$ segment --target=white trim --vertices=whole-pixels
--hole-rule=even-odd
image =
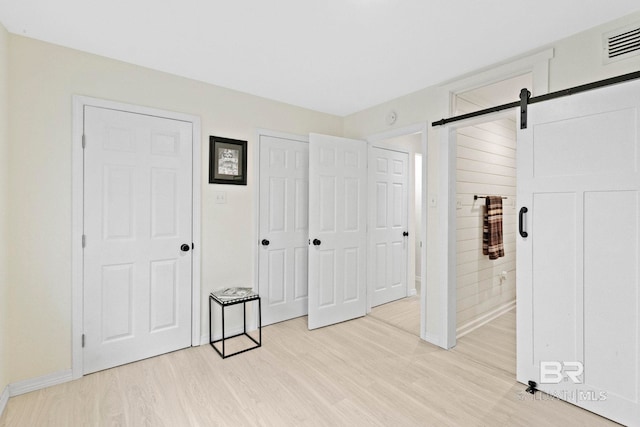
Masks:
[[[408,294],[409,297],[417,295],[417,291],[414,287],[413,289],[409,289]]]
[[[84,123],[84,106],[93,106],[183,121],[192,123],[192,190],[193,194],[192,205],[192,236],[194,247],[192,254],[192,329],[191,336],[192,346],[200,345],[201,325],[200,313],[201,287],[201,207],[202,190],[201,161],[202,156],[201,143],[201,122],[199,117],[193,115],[157,109],[77,95],[72,96],[72,236],[71,242],[72,298],[72,367],[71,371],[73,380],[83,376],[83,356],[81,338],[83,331],[83,251],[80,243],[84,228],[83,221],[83,161],[82,138]]]
[[[494,320],[512,310],[516,308],[516,301],[515,299],[482,316],[458,328],[456,332],[458,339],[479,328]]]
[[[508,110],[503,112],[458,122],[441,128],[439,150],[440,155],[438,173],[439,182],[438,191],[440,199],[438,207],[439,225],[438,253],[442,255],[439,258],[437,291],[432,291],[439,296],[440,309],[438,333],[441,347],[449,349],[456,345],[456,279],[456,162],[455,141],[457,128],[495,120],[513,112]],[[473,75],[442,85],[439,96],[442,104],[452,115],[453,101],[455,94],[491,84],[528,73],[532,73],[532,94],[535,96],[548,93],[549,83],[549,61],[554,57],[554,50],[551,48],[529,56],[479,72]],[[424,288],[424,295],[428,289]]]
[[[192,231],[192,241],[193,245],[192,256],[192,346],[198,346],[201,333],[201,266],[202,234],[201,230],[202,224],[201,216],[202,208],[202,151],[201,122],[199,117],[189,115],[188,117],[192,124]]]
[[[82,144],[83,124],[83,113],[85,102],[84,98],[79,96],[73,96],[72,137],[72,234],[71,244],[72,318],[71,338],[72,346],[72,371],[74,379],[81,378],[83,370],[83,365],[81,336],[83,332],[83,250],[81,244],[81,240],[84,228],[83,203],[83,182],[84,168]]]
[[[549,81],[549,62],[554,56],[554,49],[550,48],[529,56],[504,64],[499,65],[483,71],[477,72],[472,75],[451,81],[446,83],[441,86],[444,90],[443,96],[446,96],[446,102],[450,104],[452,94],[454,95],[458,93],[465,92],[525,74],[529,73],[533,73],[533,80],[532,95],[536,96],[548,93]],[[512,101],[518,101],[516,96]],[[454,114],[450,110],[449,114]]]
[[[5,387],[0,395],[0,418],[2,417],[10,396],[10,387],[9,385],[5,386]]]
[[[440,347],[451,350],[456,344],[455,328],[456,312],[456,205],[456,143],[450,143],[451,139],[455,142],[455,129],[448,126],[441,131],[439,152],[440,160],[440,170],[453,171],[440,178],[438,187],[439,201],[438,200],[439,231],[440,255],[439,259],[440,281],[438,292],[440,312],[439,326]]]
[[[33,378],[12,383],[8,387],[10,396],[12,397],[46,388],[52,386],[65,383],[74,380],[72,370],[65,370]]]
[[[425,243],[422,248],[420,261],[421,265],[421,271],[425,272],[427,263],[427,205],[428,173],[427,169],[428,161],[428,136],[429,122],[424,122],[393,129],[368,136],[366,140],[370,145],[378,147],[386,148],[383,141],[400,136],[421,133],[422,165],[422,216],[421,221],[422,235],[418,237]],[[427,331],[427,309],[426,311],[427,291],[426,274],[423,274],[421,278],[420,309],[420,338],[433,344],[439,345],[439,341],[432,331]]]
[[[404,127],[392,129],[387,131],[371,135],[366,138],[366,141],[369,143],[379,147],[386,148],[390,146],[384,146],[384,141],[397,137],[402,136],[409,135],[417,133],[424,132],[428,129],[428,123],[419,123],[417,124],[409,125]],[[383,145],[378,145],[378,143],[383,143]]]

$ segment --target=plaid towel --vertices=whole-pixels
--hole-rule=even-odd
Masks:
[[[503,236],[502,217],[502,197],[498,196],[486,196],[486,204],[484,212],[483,231],[483,254],[489,256],[489,259],[494,260],[504,256]]]

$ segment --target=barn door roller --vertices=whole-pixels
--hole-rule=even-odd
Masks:
[[[531,94],[526,88],[522,88],[520,94],[520,129],[527,129],[527,109]]]

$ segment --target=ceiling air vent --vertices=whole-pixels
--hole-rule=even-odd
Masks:
[[[604,34],[604,62],[605,64],[624,59],[640,54],[640,22],[631,26],[626,27],[610,32]]]

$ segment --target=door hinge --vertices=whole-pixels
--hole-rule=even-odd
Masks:
[[[86,147],[86,138],[84,134],[82,136],[82,148],[85,149]]]
[[[82,237],[82,247],[85,248],[86,246],[86,235],[83,234]]]
[[[85,334],[82,334],[82,340],[81,338],[82,344],[82,348],[86,347],[85,346]]]

